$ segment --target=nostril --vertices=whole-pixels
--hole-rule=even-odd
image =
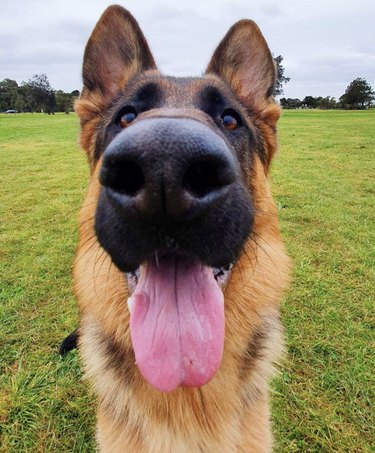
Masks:
[[[220,161],[199,161],[191,164],[184,175],[182,184],[183,188],[196,198],[202,198],[212,192],[214,192],[223,187],[233,182],[234,178],[233,172],[228,167],[226,164]]]
[[[134,196],[141,190],[145,183],[145,179],[142,170],[136,162],[132,161],[121,161],[123,162],[118,162],[114,165],[109,167],[103,168],[100,176],[100,180],[102,184],[115,190],[116,192],[130,196]]]

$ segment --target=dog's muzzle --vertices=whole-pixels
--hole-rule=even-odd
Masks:
[[[196,120],[183,118],[151,118],[138,121],[120,132],[106,148],[99,177],[102,187],[96,215],[96,231],[99,241],[111,256],[113,261],[122,271],[131,272],[151,256],[177,253],[197,258],[204,264],[218,268],[228,265],[234,261],[251,229],[253,218],[249,194],[243,182],[238,160],[224,138],[207,125]]]
[[[191,220],[201,215],[212,205],[220,202],[239,175],[238,165],[224,140],[207,126],[191,119],[178,119],[157,118],[142,120],[120,133],[108,147],[105,153],[100,175],[100,183],[107,188],[106,192],[111,201],[138,219],[150,219],[163,225]]]

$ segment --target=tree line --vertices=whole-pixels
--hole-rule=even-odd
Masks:
[[[79,96],[79,91],[77,90],[67,93],[61,90],[53,90],[49,82],[46,74],[36,74],[26,82],[22,82],[19,86],[16,81],[8,78],[0,81],[0,112],[13,109],[19,112],[42,112],[50,114],[57,112],[63,112],[68,113],[73,111],[74,102]],[[280,99],[280,103],[283,108],[290,109],[307,108],[330,109],[340,108],[349,109],[365,109],[372,105],[375,98],[375,92],[365,79],[357,78],[350,83],[345,92],[338,100],[331,96],[323,97],[306,96],[303,100],[284,97]],[[274,58],[277,70],[277,80],[274,92],[274,95],[279,96],[283,94],[283,85],[289,82],[290,78],[284,75],[285,69],[282,64],[283,57],[280,55]]]
[[[329,96],[325,97],[320,97],[306,96],[303,100],[290,98],[281,98],[280,101],[281,106],[286,109],[310,108],[325,109],[365,109],[372,105],[372,104],[375,99],[375,92],[365,79],[357,78],[349,84],[344,94],[337,100],[333,97]]]
[[[26,82],[22,82],[19,86],[16,81],[8,78],[0,81],[0,112],[6,111],[10,109],[13,109],[19,112],[42,112],[50,114],[57,112],[63,112],[68,113],[72,111],[74,102],[79,96],[79,91],[77,90],[67,93],[61,90],[53,90],[49,82],[46,74],[36,74]]]
[[[73,110],[74,101],[80,94],[78,90],[67,93],[61,90],[53,90],[49,82],[47,75],[43,73],[34,75],[28,82],[22,82],[19,86],[16,81],[8,78],[0,81],[0,112],[11,110],[15,110],[19,112],[42,112],[52,114],[55,112],[63,112],[68,113]],[[282,64],[283,57],[280,55],[274,58],[277,69],[277,81],[274,94],[279,96],[283,93],[282,88],[283,84],[291,80],[283,74],[285,70]]]

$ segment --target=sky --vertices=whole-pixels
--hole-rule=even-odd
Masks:
[[[292,79],[284,88],[284,96],[303,99],[306,95],[340,97],[350,82],[358,77],[365,78],[375,89],[375,0],[207,0],[129,0],[120,3],[135,16],[145,35],[160,70],[167,75],[200,75],[205,69],[216,46],[233,23],[243,18],[250,18],[257,22],[275,56],[281,54],[284,58],[285,74]],[[82,87],[81,74],[82,59],[85,45],[95,24],[106,7],[114,2],[102,0],[0,0],[0,80],[7,78],[15,79],[18,83],[29,80],[34,74],[46,73],[52,87],[69,92]]]

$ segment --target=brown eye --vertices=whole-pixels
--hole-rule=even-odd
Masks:
[[[221,117],[223,124],[226,129],[231,130],[237,129],[241,125],[237,115],[232,111],[224,111]]]
[[[124,128],[128,127],[130,123],[134,121],[137,116],[137,115],[134,109],[128,109],[122,113],[120,117],[119,122],[120,127]]]

